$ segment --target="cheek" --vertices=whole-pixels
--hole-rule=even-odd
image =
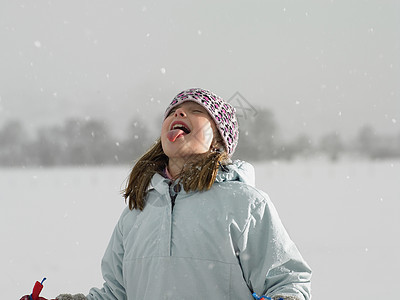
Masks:
[[[213,129],[211,125],[211,124],[208,125],[203,127],[203,132],[202,130],[204,142],[207,145],[208,149],[211,144],[214,137]]]
[[[168,122],[164,121],[161,128],[161,133],[160,135],[162,144],[164,143],[167,138],[166,137],[169,130],[168,129]]]
[[[161,136],[163,135],[167,135],[165,134],[170,130],[168,129],[169,123],[167,119],[169,118],[165,119],[163,123],[162,122],[161,131]]]

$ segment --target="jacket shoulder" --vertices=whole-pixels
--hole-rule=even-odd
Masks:
[[[232,199],[238,199],[241,203],[249,205],[264,204],[264,205],[270,202],[270,199],[267,193],[249,184],[243,182],[237,181],[227,181],[216,184],[215,189],[220,193],[223,198]]]
[[[125,207],[123,211],[122,212],[117,224],[118,229],[122,232],[123,231],[123,227],[127,227],[128,228],[132,226],[134,224],[136,217],[140,212],[140,211],[136,209],[130,210],[129,207]]]

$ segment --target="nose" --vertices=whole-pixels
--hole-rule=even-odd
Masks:
[[[175,115],[174,113],[175,117],[181,116],[179,117],[185,117],[187,116],[185,110],[181,107],[179,107],[179,108],[175,110]]]

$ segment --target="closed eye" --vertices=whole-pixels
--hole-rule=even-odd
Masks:
[[[176,109],[177,108],[174,108],[170,110],[167,116],[167,117],[174,113]]]

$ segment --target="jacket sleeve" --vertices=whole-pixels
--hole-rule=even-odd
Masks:
[[[121,222],[125,213],[125,210],[114,230],[109,243],[102,260],[101,267],[104,283],[102,288],[92,288],[86,298],[89,300],[122,300],[127,299],[123,279],[123,264],[124,250]]]
[[[274,299],[288,299],[309,300],[311,297],[311,270],[288,235],[279,217],[275,208],[267,195],[260,191],[256,191],[257,196],[255,201],[251,203],[248,212],[248,221],[238,240],[237,247],[237,253],[244,277],[251,291],[261,295],[265,295]]]

